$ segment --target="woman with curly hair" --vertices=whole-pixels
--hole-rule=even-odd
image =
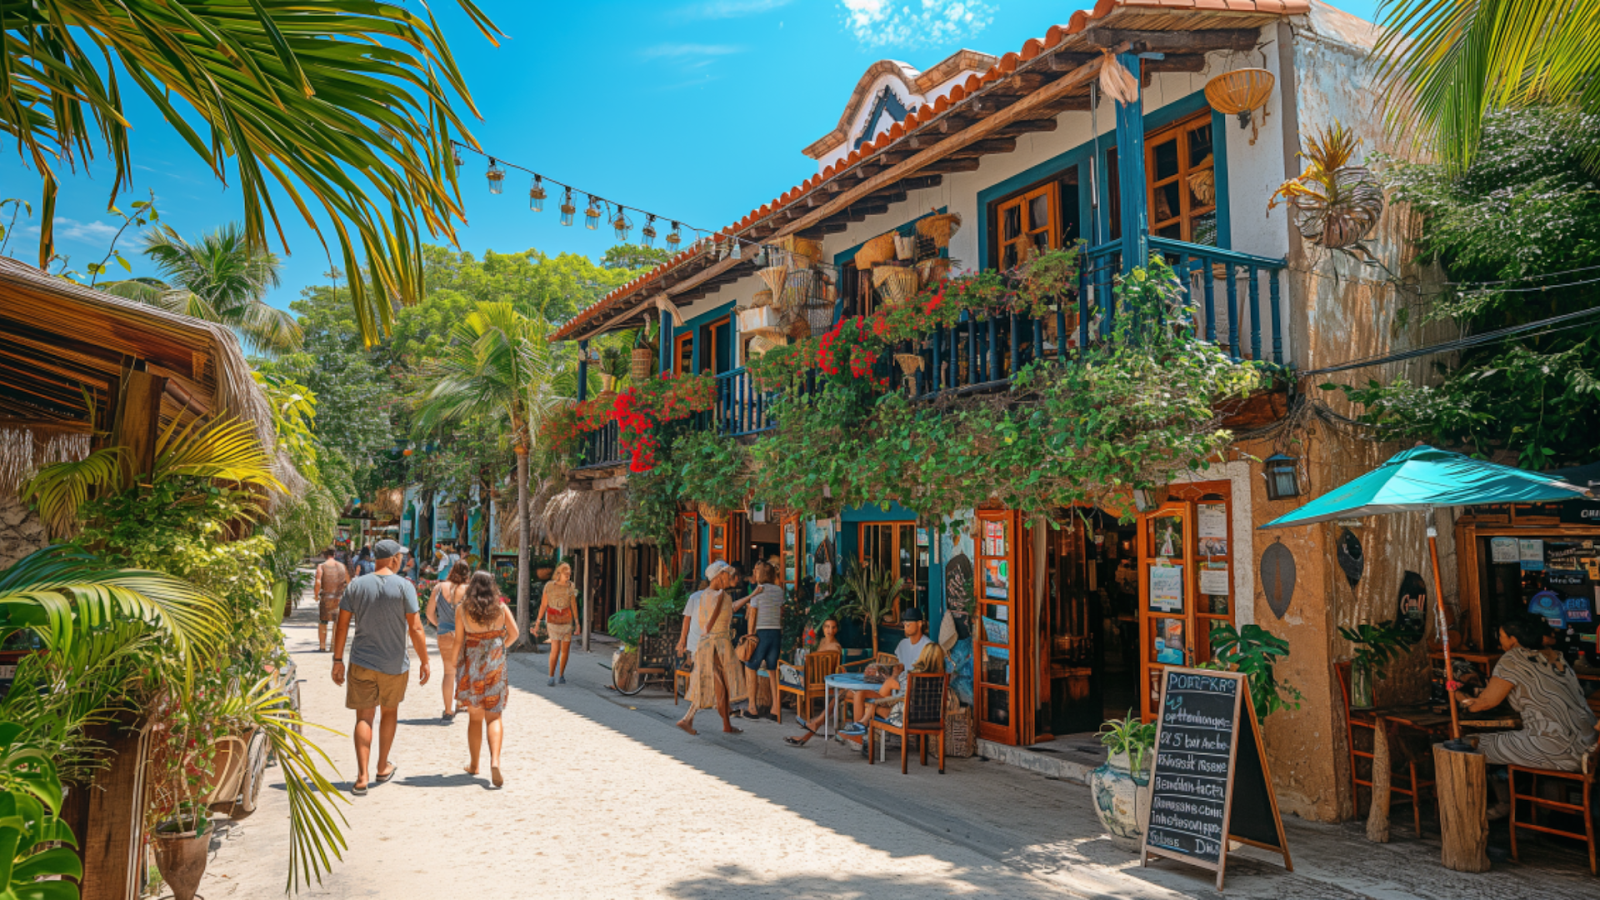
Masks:
[[[458,646],[456,700],[469,714],[468,742],[470,759],[465,771],[475,776],[478,772],[483,734],[487,727],[492,782],[496,788],[504,784],[500,766],[503,732],[502,717],[509,695],[505,653],[510,638],[517,633],[515,620],[510,608],[500,602],[498,590],[491,572],[477,571],[467,584],[457,611]]]

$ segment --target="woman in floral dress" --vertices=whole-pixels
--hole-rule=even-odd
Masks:
[[[509,639],[517,633],[515,620],[510,608],[500,602],[498,590],[491,572],[477,571],[468,583],[457,611],[457,643],[458,647],[456,701],[469,712],[468,742],[470,761],[465,771],[473,775],[478,774],[482,739],[487,728],[492,782],[497,788],[504,785],[500,765],[503,738],[502,716],[509,696],[505,654]]]

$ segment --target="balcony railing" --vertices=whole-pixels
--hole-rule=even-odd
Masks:
[[[903,387],[909,377],[912,396],[922,400],[1003,389],[1022,367],[1038,359],[1072,360],[1082,348],[1110,339],[1120,314],[1113,287],[1122,264],[1121,242],[1090,248],[1081,255],[1077,292],[1043,317],[969,310],[953,327],[940,326],[919,340],[906,342],[880,358],[875,374]],[[1176,272],[1193,312],[1197,332],[1207,341],[1225,346],[1232,358],[1284,363],[1281,315],[1281,280],[1286,261],[1151,236],[1149,250],[1163,255]],[[759,390],[747,369],[740,367],[716,376],[716,399],[712,410],[695,416],[691,426],[731,437],[754,435],[774,428],[771,393]],[[627,461],[618,447],[616,422],[588,434],[580,467],[612,466]]]

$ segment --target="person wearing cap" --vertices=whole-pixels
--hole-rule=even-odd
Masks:
[[[730,703],[744,700],[747,695],[742,665],[733,651],[731,601],[728,591],[737,577],[734,569],[721,561],[713,561],[704,572],[711,585],[703,593],[697,610],[701,633],[695,655],[688,696],[691,705],[677,725],[691,735],[697,734],[692,722],[700,709],[715,707],[721,716],[725,733],[738,734],[742,731],[734,727],[730,719]]]
[[[933,643],[926,633],[926,623],[920,610],[914,607],[903,612],[901,619],[906,635],[898,644],[894,652],[898,662],[894,672],[879,689],[872,691],[853,691],[851,697],[853,708],[854,720],[839,732],[844,736],[858,736],[865,733],[865,704],[889,697],[901,688],[899,682],[901,674],[915,667],[924,649]]]
[[[351,793],[365,796],[369,786],[369,760],[375,714],[381,709],[376,783],[392,780],[397,767],[389,760],[397,723],[398,707],[406,695],[409,660],[406,650],[407,638],[420,659],[419,685],[427,684],[430,674],[429,657],[415,587],[397,573],[406,548],[397,541],[387,539],[377,542],[373,551],[374,571],[350,582],[341,600],[333,644],[332,681],[347,689],[346,706],[357,714],[354,742],[358,769]],[[357,622],[357,632],[351,644],[350,666],[347,674],[343,653],[351,621]]]

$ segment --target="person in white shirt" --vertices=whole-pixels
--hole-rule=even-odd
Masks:
[[[906,636],[896,646],[895,655],[899,663],[894,673],[875,691],[854,691],[851,696],[854,720],[839,733],[849,736],[858,736],[865,733],[866,706],[868,702],[888,697],[901,689],[900,681],[903,673],[915,666],[923,650],[932,643],[926,632],[926,623],[920,609],[913,608],[903,612],[902,621]]]
[[[697,590],[690,594],[683,611],[684,622],[680,634],[677,652],[680,657],[692,657],[698,647],[700,635],[697,612],[703,592],[709,588],[710,582],[703,578],[698,582]]]

